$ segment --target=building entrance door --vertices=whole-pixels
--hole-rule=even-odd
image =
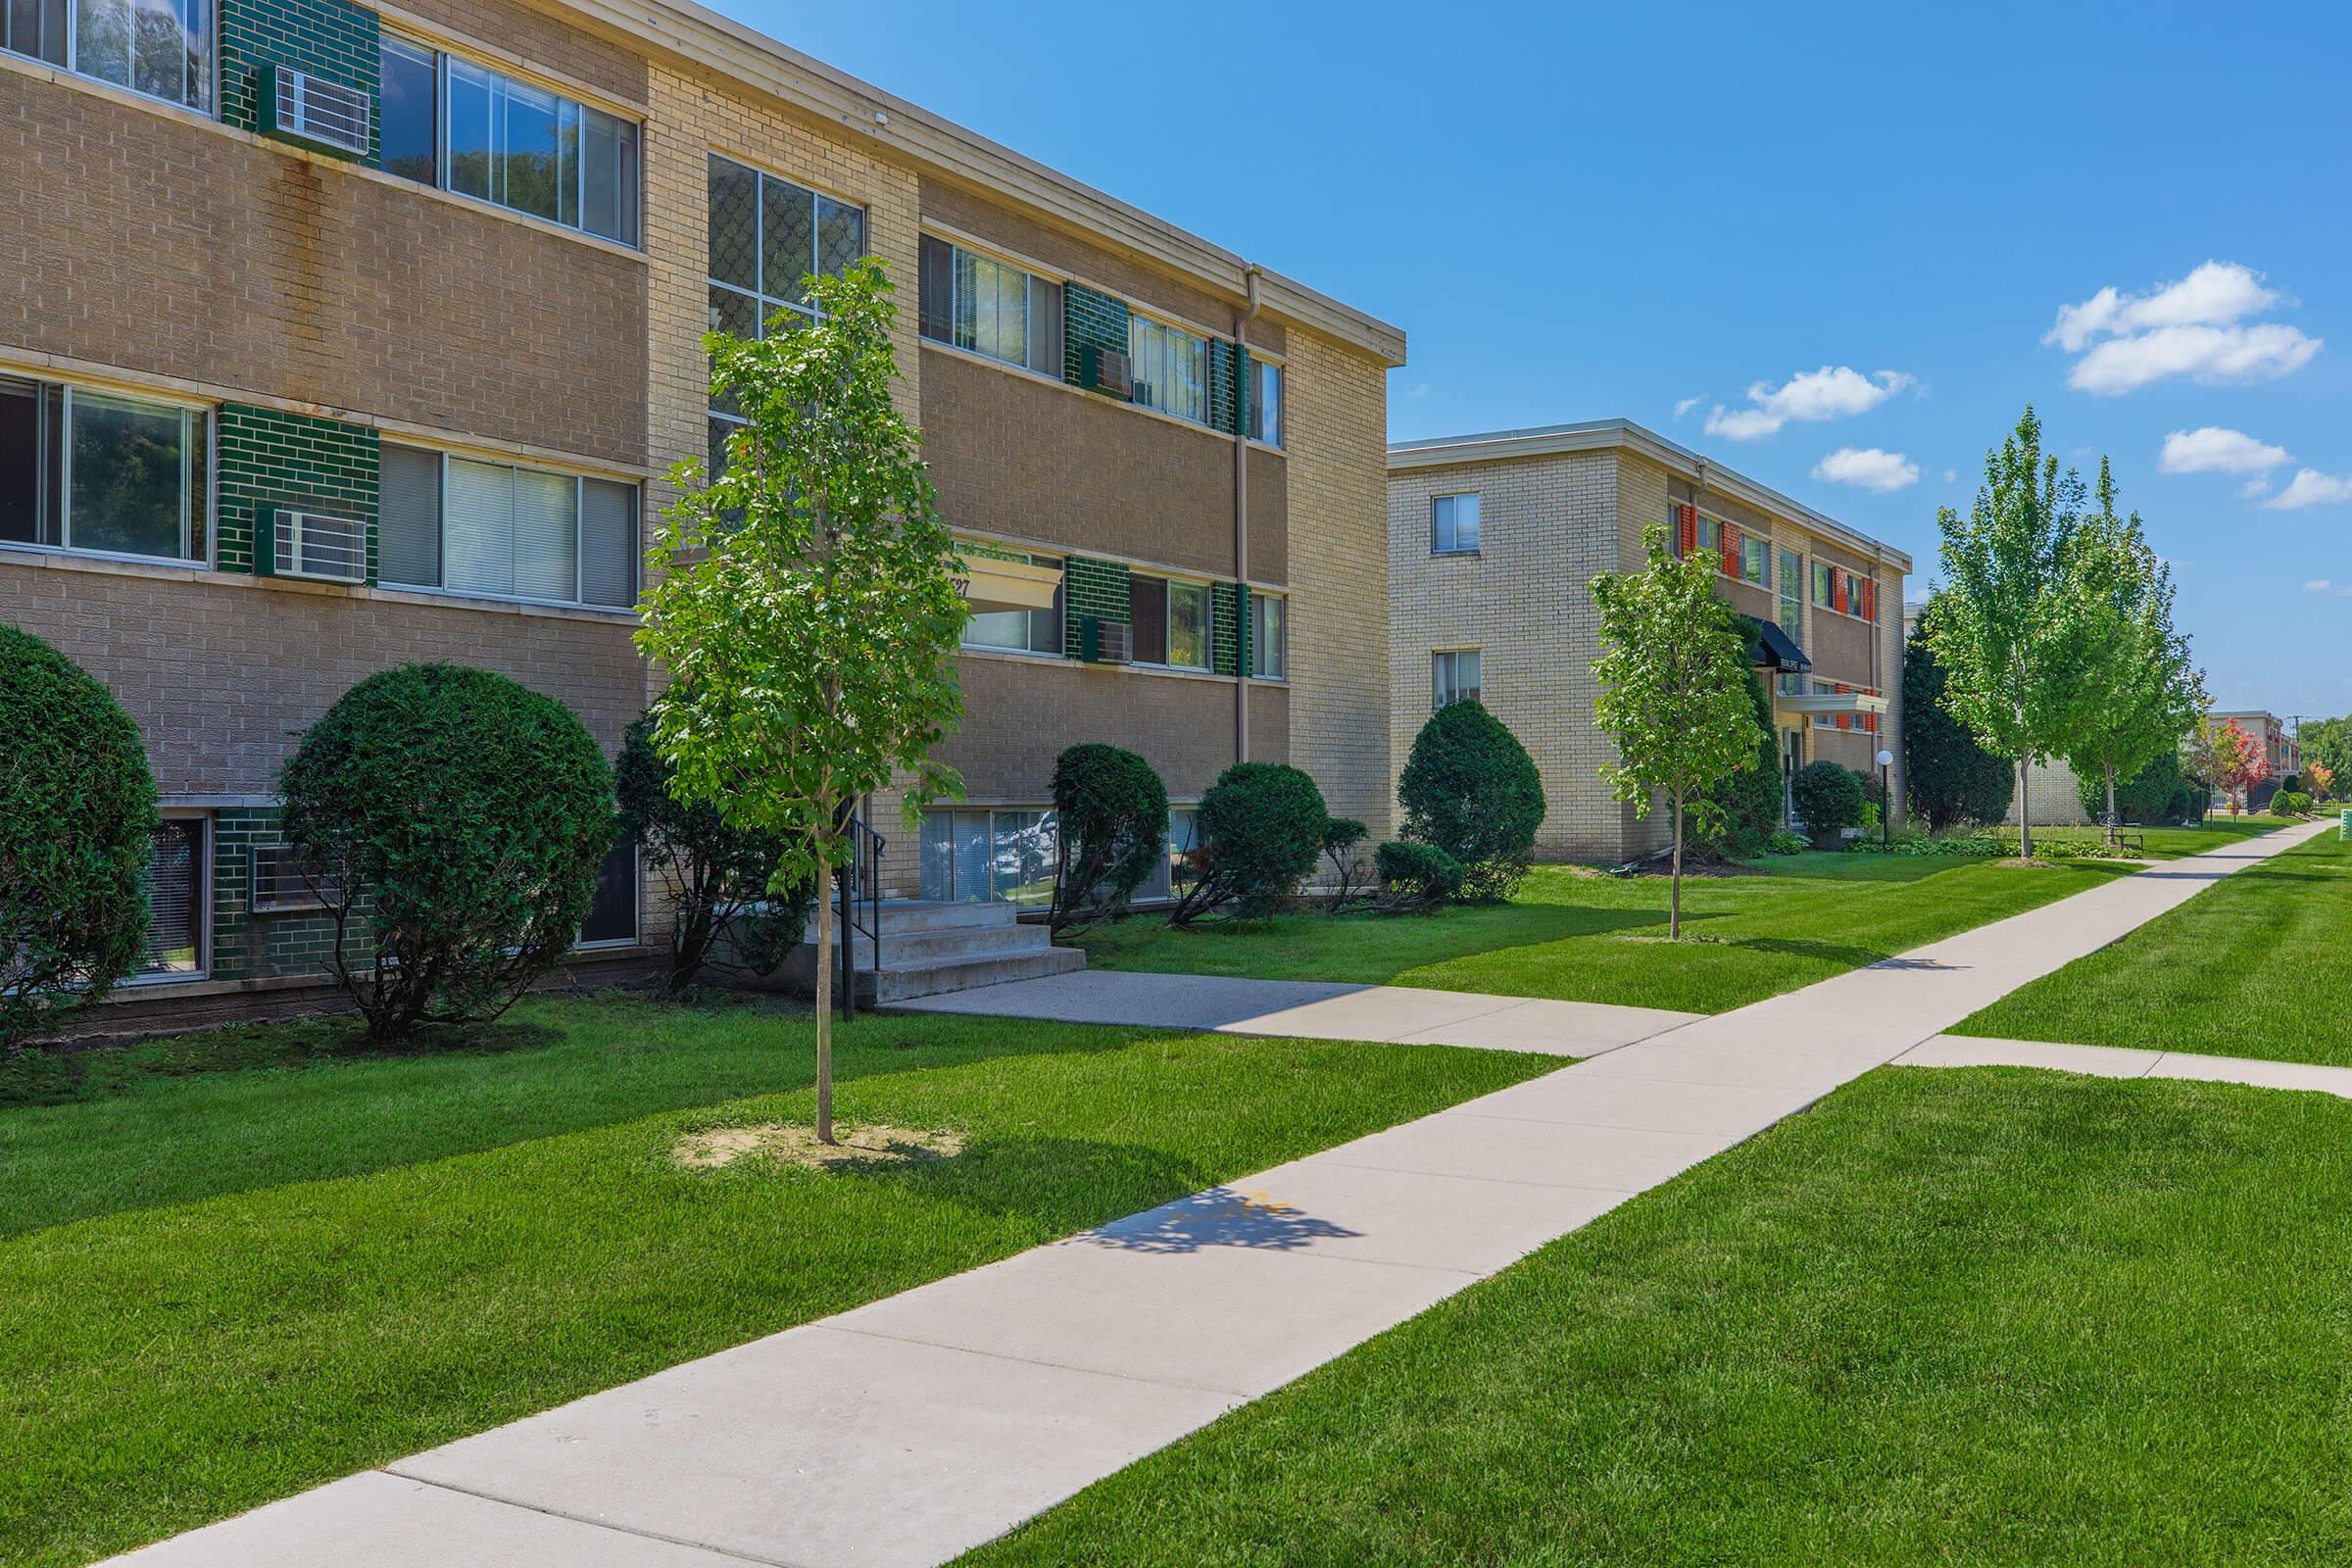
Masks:
[[[1804,765],[1803,747],[1804,736],[1801,728],[1784,728],[1781,732],[1781,743],[1784,802],[1784,823],[1793,830],[1802,826],[1795,818],[1792,794],[1793,775]]]

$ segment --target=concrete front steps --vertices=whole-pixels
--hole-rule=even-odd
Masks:
[[[1013,906],[998,904],[957,904],[888,899],[880,904],[880,968],[875,969],[872,941],[862,934],[854,935],[852,953],[858,1004],[873,1005],[1083,969],[1086,956],[1077,949],[1053,947],[1047,926],[1021,923]],[[774,977],[785,988],[806,994],[813,990],[816,956],[812,917],[809,935]],[[838,965],[840,931],[825,956]]]

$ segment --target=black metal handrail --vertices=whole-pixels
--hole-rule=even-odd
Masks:
[[[836,872],[842,1010],[845,1018],[855,1017],[856,937],[862,932],[869,942],[870,967],[878,975],[880,967],[880,862],[888,841],[853,812],[846,825],[852,849],[849,862]]]

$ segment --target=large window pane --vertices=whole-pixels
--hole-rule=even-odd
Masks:
[[[864,231],[865,216],[862,210],[825,197],[816,199],[816,252],[815,270],[821,275],[831,276],[840,273],[865,252]]]
[[[77,68],[82,74],[126,87],[130,82],[132,24],[130,0],[82,0],[78,7],[74,56]]]
[[[168,819],[151,832],[149,854],[143,879],[151,912],[139,967],[141,975],[191,973],[202,970],[205,874],[205,823],[200,819]]]
[[[96,393],[75,393],[72,398],[68,542],[79,549],[185,559],[189,554],[184,532],[190,454],[185,442],[189,417],[183,411]]]
[[[806,301],[806,277],[815,266],[815,194],[804,188],[771,176],[761,176],[762,260],[760,292],[770,298],[797,305]]]
[[[953,890],[950,896],[958,902],[984,902],[990,898],[990,861],[991,858],[990,817],[987,811],[956,811],[952,818],[953,847],[952,860]]]
[[[708,159],[710,249],[710,277],[754,292],[759,287],[759,176],[754,171],[714,155]]]
[[[441,454],[388,443],[381,447],[379,496],[378,579],[385,584],[437,587],[441,585]]]
[[[1029,281],[1029,335],[1027,368],[1059,380],[1063,373],[1063,291],[1060,282],[1031,274]]]
[[[578,536],[578,482],[570,476],[518,468],[514,470],[514,592],[524,597],[571,601],[579,596],[577,548]]]
[[[991,812],[991,840],[992,897],[1000,902],[1041,906],[1051,902],[1056,858],[1055,841],[1056,818],[1052,811],[1001,810]]]
[[[1254,642],[1251,664],[1253,674],[1266,678],[1282,678],[1285,674],[1287,602],[1278,596],[1252,595],[1251,602]]]
[[[1253,438],[1275,446],[1282,445],[1283,386],[1283,367],[1268,362],[1252,361],[1250,418],[1250,433]]]
[[[451,457],[446,467],[445,580],[450,589],[509,596],[515,592],[514,567],[514,469]]]
[[[582,184],[580,226],[593,233],[631,244],[635,241],[636,160],[634,124],[591,108],[581,110]]]
[[[1164,579],[1137,574],[1130,574],[1130,616],[1132,631],[1131,658],[1139,663],[1163,663],[1167,658],[1168,582]]]
[[[636,603],[635,581],[638,551],[636,520],[637,488],[632,485],[603,480],[585,480],[582,485],[581,549],[581,597],[586,603],[623,608]]]
[[[453,57],[447,62],[448,119],[448,188],[486,200],[501,200],[493,185],[494,143],[493,138],[494,90],[497,78],[488,71]]]
[[[600,864],[596,890],[590,910],[576,938],[580,943],[632,942],[638,938],[638,900],[640,885],[636,850],[633,840],[625,837],[611,850]]]
[[[1166,662],[1173,666],[1205,669],[1210,665],[1210,589],[1204,584],[1173,582],[1168,585],[1168,630]]]
[[[501,168],[493,188],[502,190],[501,200],[511,209],[554,220],[563,219],[558,172],[560,160],[559,101],[553,94],[503,78],[497,83],[502,112]]]
[[[433,52],[387,34],[381,38],[379,53],[380,93],[379,131],[382,168],[388,172],[427,184],[436,183],[437,82]]]
[[[68,11],[66,0],[6,0],[0,7],[0,48],[40,60],[62,68],[67,62]]]
[[[0,376],[0,541],[55,546],[63,543],[59,500],[61,456],[62,395],[59,387]]]

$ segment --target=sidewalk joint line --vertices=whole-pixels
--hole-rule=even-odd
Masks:
[[[814,1568],[809,1564],[725,1547],[692,1538],[591,1518],[561,1508],[528,1501],[400,1469],[399,1462],[379,1467],[379,1473],[427,1487],[612,1533],[699,1550],[735,1561],[761,1564],[765,1568]]]

